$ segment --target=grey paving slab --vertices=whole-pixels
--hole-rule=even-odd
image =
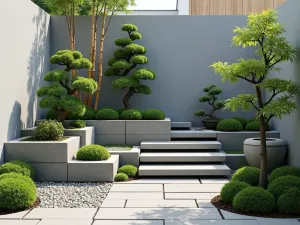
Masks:
[[[150,184],[154,183],[154,184],[158,183],[159,184],[167,184],[171,183],[178,184],[182,183],[183,184],[198,184],[200,183],[199,179],[195,178],[188,178],[184,179],[178,178],[142,178],[144,179],[140,179],[127,182],[125,183],[136,184],[141,183]]]
[[[6,220],[0,220],[0,224],[3,225],[35,225],[39,224],[40,220],[15,220],[8,219]]]
[[[165,220],[165,225],[259,225],[257,221],[253,220],[214,220],[191,220],[187,221],[173,220]]]
[[[193,200],[198,199],[204,199],[209,200],[211,199],[211,195],[208,193],[165,193],[165,199],[195,199]]]
[[[200,179],[202,184],[225,184],[229,182],[229,180],[227,179],[210,179],[202,178]]]
[[[215,207],[212,203],[211,205],[211,200],[197,200],[197,204],[199,208],[215,208]]]
[[[111,199],[145,199],[143,200],[152,199],[163,199],[163,192],[111,192],[107,195],[106,200]]]
[[[218,220],[222,218],[217,209],[211,208],[116,208],[112,209],[106,208],[100,208],[95,217],[95,219],[126,220],[126,219],[130,220],[135,219],[144,220],[151,219],[167,219],[174,220],[178,219],[183,220],[192,220],[201,219],[206,220],[211,219]]]
[[[193,200],[146,200],[148,201],[142,200],[127,200],[126,207],[127,208],[197,208],[196,202]]]
[[[96,221],[92,224],[95,225],[163,225],[163,220],[94,220]]]
[[[261,218],[256,218],[256,220],[259,224],[260,225],[299,225],[300,223],[297,219],[277,219]]]
[[[113,184],[112,189],[111,187],[110,192],[162,192],[163,190],[163,185],[161,184]]]
[[[40,223],[37,225],[91,225],[93,222],[93,220],[91,219],[42,219]]]
[[[23,211],[21,212],[15,213],[4,215],[0,215],[0,220],[5,219],[20,219],[24,217],[29,211],[30,210],[25,210],[27,211]]]
[[[226,220],[247,220],[256,219],[255,217],[243,215],[233,213],[222,210],[221,211],[222,214]]]
[[[118,200],[114,200],[106,199],[101,205],[101,207],[110,208],[124,208],[126,200],[124,199]]]
[[[35,208],[24,217],[24,219],[92,219],[96,213],[97,209],[98,208]]]
[[[190,192],[196,193],[198,192],[202,193],[211,192],[220,192],[223,186],[223,184],[167,184],[164,186],[165,192],[181,192],[185,193]]]

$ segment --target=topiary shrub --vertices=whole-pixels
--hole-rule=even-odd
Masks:
[[[101,161],[106,160],[110,158],[110,154],[105,147],[104,147],[100,145],[93,144],[85,146],[84,146],[79,149],[77,153],[76,158],[77,160],[92,161]]]
[[[86,122],[81,120],[75,120],[77,121],[72,121],[68,124],[71,126],[75,128],[82,128],[86,127]]]
[[[142,115],[144,120],[163,120],[165,119],[165,115],[163,111],[156,109],[148,109],[146,110],[142,113]]]
[[[0,210],[14,211],[18,210],[22,210],[27,208],[33,205],[36,200],[37,196],[36,195],[36,189],[31,186],[28,182],[17,179],[11,178],[8,178],[0,180]]]
[[[120,119],[125,120],[141,120],[143,117],[141,111],[137,109],[128,109],[130,110],[126,110],[121,114]]]
[[[276,209],[276,201],[273,195],[264,189],[260,187],[249,187],[240,191],[235,197],[233,201],[233,206],[234,208],[242,211],[248,213],[270,213],[275,211]]]
[[[259,183],[260,171],[261,170],[255,167],[246,166],[239,169],[235,172],[232,178],[232,181],[241,181],[246,183],[252,186],[257,186]]]
[[[226,119],[222,120],[218,123],[217,128],[218,131],[224,131],[233,132],[242,131],[243,129],[243,125],[238,121],[234,119]]]
[[[123,165],[123,166],[119,168],[118,173],[123,173],[127,175],[128,175],[129,178],[132,178],[136,176],[138,170],[136,169],[138,168],[132,165]]]
[[[0,175],[0,181],[5,179],[9,179],[8,178],[20,180],[26,182],[35,190],[36,188],[36,186],[33,180],[30,178],[21,174],[13,172],[8,172],[10,173],[5,173]]]
[[[117,120],[119,119],[119,115],[118,112],[112,109],[102,109],[98,111],[95,116],[97,120]]]
[[[285,166],[277,168],[276,169],[271,172],[273,173],[271,173],[269,178],[269,182],[271,182],[280,177],[289,175],[293,176],[300,177],[300,169],[299,169],[294,166]]]
[[[57,120],[59,116],[59,113],[56,111],[52,109],[49,109],[46,114],[45,116],[46,120]]]
[[[283,213],[291,214],[300,215],[300,190],[297,188],[290,188],[280,196],[277,202],[277,206],[279,211]]]
[[[95,119],[95,117],[96,111],[90,107],[89,106],[85,106],[85,113],[82,115],[75,114],[71,113],[67,115],[66,119],[71,120],[91,120]]]
[[[300,186],[300,178],[295,176],[287,175],[288,176],[283,176],[276,179],[272,182],[270,183],[268,187],[268,191],[274,195],[277,200],[285,191],[286,191],[290,188],[294,187],[299,188]]]
[[[116,181],[128,181],[129,178],[127,174],[123,173],[118,173],[117,175],[116,173],[115,180]]]
[[[41,121],[43,122],[39,123],[35,131],[34,136],[37,140],[60,140],[63,136],[64,132],[64,128],[63,123],[52,120],[47,120],[45,121]]]
[[[126,109],[124,108],[120,108],[122,109],[118,109],[117,111],[119,114],[120,117],[121,115]]]
[[[233,117],[230,119],[234,119],[240,122],[243,126],[243,128],[245,128],[248,122],[247,119],[240,117]]]
[[[248,131],[260,131],[260,122],[258,121],[254,121],[250,122],[246,125],[245,130]],[[270,130],[270,128],[268,124],[267,126],[267,130]]]
[[[228,204],[232,204],[234,197],[242,190],[248,187],[250,187],[250,185],[244,182],[238,181],[232,181],[224,185],[222,189],[220,194],[221,198],[222,201]]]
[[[34,180],[35,172],[34,168],[27,163],[22,161],[14,160],[16,161],[11,161],[4,164],[0,166],[0,174],[11,173],[17,173],[30,178]]]

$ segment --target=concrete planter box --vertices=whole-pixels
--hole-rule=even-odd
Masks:
[[[218,141],[222,143],[222,149],[225,150],[242,150],[243,148],[243,144],[246,139],[251,138],[259,137],[260,136],[259,132],[244,131],[238,132],[226,132],[216,131],[217,135],[217,141]],[[267,133],[267,137],[270,138],[280,138],[280,133],[277,131],[270,131],[268,132]]]
[[[110,151],[108,152],[112,155],[119,155],[119,167],[120,167],[127,164],[133,165],[137,167],[139,166],[139,164],[140,148],[138,146],[134,146],[131,151]]]
[[[68,181],[81,182],[99,182],[101,181],[110,182],[114,181],[114,178],[117,173],[119,162],[119,156],[117,155],[112,155],[108,160],[102,161],[85,161],[73,160],[68,163]]]
[[[247,160],[246,162],[245,154],[228,154],[222,151],[226,156],[226,161],[225,163],[230,169],[235,170],[239,169],[240,168],[248,165]]]
[[[87,145],[94,144],[95,142],[95,128],[92,126],[86,126],[88,127],[77,129],[65,129],[64,134],[64,136],[76,136],[80,137],[80,147]],[[29,136],[33,136],[35,131],[36,127],[31,127],[33,128],[22,129],[21,132],[22,137]]]

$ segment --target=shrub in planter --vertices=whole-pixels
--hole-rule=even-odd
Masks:
[[[118,173],[117,175],[116,173],[115,180],[116,181],[128,181],[129,178],[127,174],[123,173]]]
[[[36,195],[36,189],[31,186],[28,182],[17,179],[11,178],[8,178],[0,180],[0,210],[3,210],[12,211],[25,209],[32,205],[33,205],[36,200],[37,196]]]
[[[269,180],[269,182],[271,182],[280,177],[289,175],[293,176],[300,177],[300,169],[294,166],[284,166],[274,169],[270,175]]]
[[[239,117],[233,117],[230,119],[234,119],[240,122],[243,126],[243,128],[245,128],[248,122],[245,118]]]
[[[119,119],[119,115],[118,112],[112,109],[102,109],[100,110],[96,113],[95,118],[98,120],[117,120]]]
[[[298,215],[300,215],[300,190],[297,188],[289,188],[285,193],[280,196],[277,202],[277,206],[279,211],[283,213],[293,214]]]
[[[233,132],[242,131],[243,129],[243,125],[238,121],[234,119],[226,119],[222,120],[218,123],[217,128],[218,131],[224,131]]]
[[[35,172],[34,168],[27,163],[22,161],[16,160],[15,161],[11,161],[4,164],[0,166],[0,174],[11,173],[17,173],[27,177],[29,177],[34,180]]]
[[[270,213],[275,211],[276,209],[276,201],[273,195],[264,189],[260,187],[249,187],[240,191],[235,197],[233,201],[233,206],[234,208],[242,211],[248,213]]]
[[[165,119],[165,115],[163,111],[156,109],[148,109],[146,110],[142,113],[144,121],[145,120],[163,120]]]
[[[259,182],[260,173],[260,169],[259,169],[255,167],[246,166],[239,169],[235,172],[232,178],[232,181],[241,181],[246,183],[252,186],[257,186]]]
[[[135,177],[137,173],[138,170],[137,167],[136,167],[132,165],[123,165],[123,166],[119,168],[118,173],[123,173],[127,175],[128,175],[129,178]]]
[[[82,128],[86,127],[86,122],[81,120],[74,120],[76,121],[72,121],[68,124],[72,127],[77,128]]]
[[[221,198],[222,201],[228,204],[232,204],[234,197],[242,190],[248,187],[250,187],[250,185],[244,182],[238,181],[232,181],[224,185],[222,189],[220,194]]]
[[[36,190],[36,186],[33,180],[30,178],[21,174],[13,172],[9,172],[11,173],[5,173],[1,175],[0,176],[0,181],[5,179],[9,179],[8,178],[20,180],[26,182],[31,186],[33,190]]]
[[[248,131],[260,131],[260,122],[258,121],[254,121],[250,122],[246,125],[245,130]],[[266,126],[268,132],[270,129],[269,125]]]
[[[57,120],[59,116],[59,113],[56,111],[52,109],[49,109],[46,114],[45,117],[47,120]]]
[[[56,140],[60,140],[63,136],[64,132],[64,128],[63,123],[52,120],[45,120],[47,121],[42,121],[37,127],[34,133],[34,137],[38,140],[51,140],[55,141]]]
[[[120,117],[121,115],[126,109],[124,108],[120,108],[122,109],[118,109],[117,111],[119,114]]]
[[[110,154],[105,147],[96,144],[92,144],[90,145],[84,146],[79,149],[77,153],[76,158],[77,160],[92,161],[101,161],[106,160],[110,158]]]
[[[71,113],[67,115],[67,119],[70,120],[79,120],[77,119],[84,120],[93,120],[95,116],[96,112],[95,110],[88,106],[85,106],[85,113],[82,115],[75,114]]]
[[[125,120],[141,120],[143,117],[141,111],[137,109],[131,109],[127,110],[123,111],[123,112],[120,117],[120,119]]]
[[[300,186],[300,177],[293,176],[289,175],[285,176],[283,176],[276,179],[272,182],[270,183],[268,187],[268,191],[274,195],[277,200],[285,191],[286,191],[290,188],[294,187],[299,188]]]

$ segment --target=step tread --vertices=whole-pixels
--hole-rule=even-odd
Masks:
[[[222,156],[227,156],[223,153],[219,152],[158,152],[160,153],[154,152],[145,152],[140,154],[140,157],[155,157],[153,156],[162,157],[168,157],[172,156],[185,157],[205,157]]]
[[[217,141],[155,141],[157,142],[152,141],[150,142],[142,142],[141,145],[141,149],[187,149],[213,149],[218,150],[216,149],[221,149],[221,143]]]
[[[205,131],[201,130],[171,130],[171,137],[174,138],[215,138],[217,137],[217,133],[215,131],[209,130]]]
[[[139,166],[139,170],[228,170],[226,169],[230,170],[231,169],[227,166],[223,164],[209,164],[201,165],[203,164],[191,165],[187,164],[181,165],[172,164],[160,165],[150,164],[152,165],[141,165]]]

